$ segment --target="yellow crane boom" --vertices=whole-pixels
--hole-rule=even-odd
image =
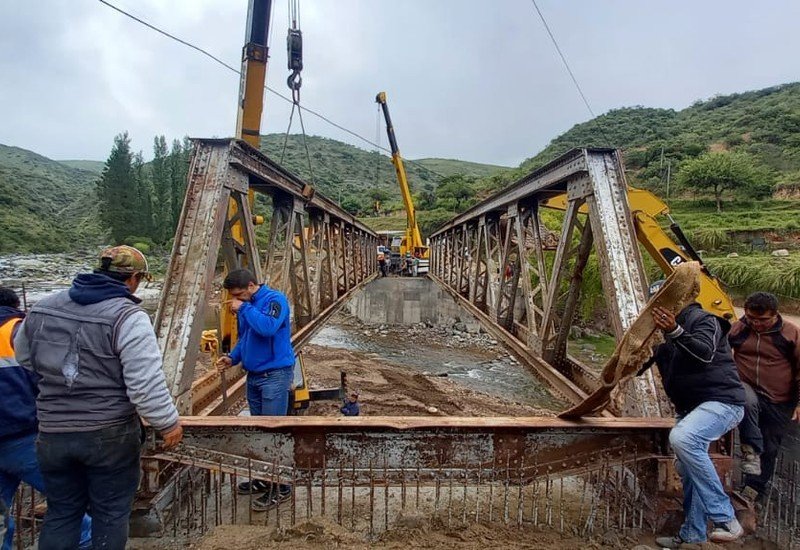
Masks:
[[[405,255],[407,251],[420,258],[429,259],[429,250],[422,239],[416,219],[416,214],[402,158],[400,154],[394,130],[389,113],[385,92],[379,92],[376,97],[376,101],[381,107],[385,120],[388,137],[392,154],[392,162],[394,166],[402,197],[407,215],[407,221],[405,234],[401,247],[400,254]]]

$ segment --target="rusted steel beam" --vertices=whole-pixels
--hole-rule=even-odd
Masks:
[[[430,238],[435,254],[431,272],[438,282],[476,311],[476,316],[484,314],[506,333],[511,343],[521,345],[557,368],[573,385],[591,392],[597,377],[567,357],[566,343],[579,302],[583,270],[592,251],[597,254],[609,316],[616,336],[619,340],[643,306],[646,283],[627,199],[627,187],[618,153],[612,149],[579,149],[568,153],[452,220]],[[652,416],[661,415],[661,393],[649,372],[644,378],[629,382],[621,390],[618,414]],[[565,210],[559,231],[549,231],[548,241],[558,234],[557,247],[543,238],[539,208],[555,195],[566,195]],[[462,253],[458,238],[464,227],[477,227],[474,252],[468,258],[468,283],[465,289],[451,274]],[[575,396],[548,372],[551,367],[531,366],[557,391],[570,400]]]
[[[313,470],[343,468],[364,472],[373,465],[380,464],[388,481],[398,482],[407,470],[418,469],[431,475],[453,469],[485,470],[511,469],[515,479],[582,471],[594,465],[630,461],[633,455],[639,459],[668,456],[668,433],[674,422],[670,419],[595,418],[576,422],[547,417],[507,418],[477,418],[363,417],[345,418],[309,417],[183,417],[184,441],[173,453],[159,453],[151,433],[151,451],[157,458],[227,471],[246,477],[248,465],[257,476],[289,481],[314,475]]]
[[[164,369],[168,385],[182,412],[186,414],[211,405],[220,381],[213,376],[205,376],[198,386],[193,385],[198,349],[206,312],[216,273],[217,259],[221,253],[227,270],[245,266],[253,270],[258,279],[286,293],[293,308],[293,330],[310,335],[320,323],[315,321],[321,313],[335,310],[344,293],[358,287],[376,273],[375,250],[377,235],[330,200],[314,192],[312,187],[276,164],[261,153],[243,142],[228,140],[195,140],[187,190],[155,322],[155,326],[164,359]],[[248,194],[252,190],[272,194],[272,212],[268,246],[264,260],[263,276],[256,243],[254,221],[248,205]],[[235,327],[222,326],[220,347],[223,352],[230,350]],[[347,247],[337,245],[346,234]],[[192,398],[193,387],[199,389],[197,399]],[[335,283],[344,280],[344,288]]]

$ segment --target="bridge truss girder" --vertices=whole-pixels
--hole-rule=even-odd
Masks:
[[[627,198],[627,187],[618,152],[612,149],[577,149],[544,166],[450,221],[431,236],[432,258],[431,275],[482,320],[491,323],[507,343],[522,347],[526,354],[541,359],[528,362],[548,385],[572,403],[580,401],[598,386],[597,376],[568,355],[566,344],[577,311],[585,269],[592,251],[596,254],[610,321],[618,340],[631,324],[646,301],[645,290],[647,286]],[[621,388],[614,413],[629,416],[660,416],[660,397],[651,373]],[[558,230],[546,235],[542,204],[553,196],[567,194],[567,205]],[[555,248],[551,243],[553,235],[558,235]]]
[[[155,329],[163,355],[167,384],[182,414],[194,414],[214,402],[220,394],[220,378],[215,372],[195,381],[195,370],[204,321],[220,256],[226,271],[244,267],[251,269],[258,279],[287,294],[292,310],[293,343],[297,349],[304,344],[330,315],[356,290],[375,277],[377,268],[377,235],[336,204],[244,142],[231,139],[195,139],[186,195],[155,320]],[[266,250],[263,254],[257,249],[255,220],[248,201],[248,192],[271,196],[270,227]],[[242,386],[242,380],[230,380],[236,386]]]

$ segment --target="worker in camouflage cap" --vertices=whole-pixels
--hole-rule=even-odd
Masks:
[[[38,301],[20,326],[14,341],[16,361],[35,375],[38,381],[37,412],[39,432],[36,443],[37,457],[47,491],[47,509],[39,541],[41,549],[79,548],[80,521],[87,508],[92,514],[91,539],[94,548],[121,550],[126,547],[130,516],[141,473],[140,455],[143,441],[140,417],[162,435],[164,449],[175,447],[181,441],[183,433],[178,414],[164,376],[161,352],[148,313],[140,307],[141,299],[134,295],[143,279],[150,278],[148,263],[141,251],[129,246],[116,246],[103,251],[94,272],[77,274],[69,289],[48,296]]]
[[[117,273],[125,275],[141,274],[142,277],[149,281],[151,280],[151,276],[147,259],[141,251],[134,247],[125,245],[120,245],[105,249],[101,254],[99,270],[107,272]]]

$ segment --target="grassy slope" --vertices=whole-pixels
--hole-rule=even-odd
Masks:
[[[58,162],[69,167],[94,173],[101,174],[105,166],[105,162],[101,161],[85,160],[59,160]]]
[[[0,145],[0,252],[38,252],[70,250],[99,242],[100,232],[96,215],[96,199],[93,189],[98,174],[75,169],[23,149]]]
[[[511,168],[497,165],[485,164],[471,162],[452,159],[431,158],[415,159],[413,162],[445,176],[461,174],[478,177],[486,177],[499,172],[511,170]]]

